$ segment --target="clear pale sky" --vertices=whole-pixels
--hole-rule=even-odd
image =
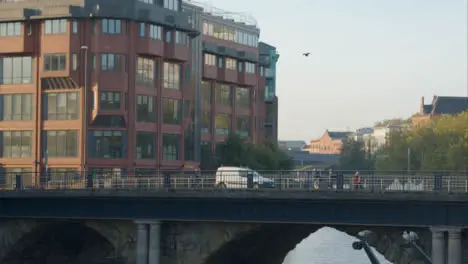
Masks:
[[[279,97],[279,139],[299,139],[308,140],[320,136],[325,129],[344,130],[373,125],[375,121],[398,117],[408,117],[419,110],[421,95],[429,102],[433,95],[468,96],[468,53],[468,28],[467,24],[468,0],[269,0],[210,0],[217,7],[231,11],[248,12],[255,17],[261,29],[260,39],[277,47],[280,54],[277,76],[277,93]],[[302,52],[312,52],[308,58],[302,56]]]

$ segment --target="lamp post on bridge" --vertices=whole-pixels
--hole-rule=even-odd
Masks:
[[[433,264],[432,260],[417,243],[419,239],[419,237],[416,233],[412,231],[408,232],[409,231],[404,231],[402,235],[402,239],[403,238],[405,242],[403,245],[404,247],[411,248],[415,249],[423,258],[425,263],[428,264]]]
[[[367,241],[373,233],[369,230],[365,230],[358,233],[358,237],[360,241],[353,242],[352,246],[354,250],[360,250],[364,249],[365,252],[371,263],[372,264],[380,264],[380,263],[369,244]]]

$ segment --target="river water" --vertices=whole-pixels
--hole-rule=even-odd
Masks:
[[[366,264],[370,263],[364,251],[362,250],[357,251],[352,248],[352,243],[357,240],[353,237],[332,228],[324,227],[311,235],[296,246],[296,248],[288,254],[283,264]],[[387,261],[383,256],[376,252],[381,264],[391,264],[391,262]]]

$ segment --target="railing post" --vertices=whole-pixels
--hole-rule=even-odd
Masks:
[[[252,189],[254,188],[253,173],[253,172],[249,170],[247,173],[247,187],[248,189]]]
[[[342,191],[343,189],[344,181],[344,177],[343,172],[339,172],[337,173],[336,186],[336,190],[338,191]]]
[[[90,172],[85,172],[86,178],[86,187],[89,188],[93,188],[93,174]]]
[[[167,188],[171,188],[171,173],[167,171],[163,173],[164,181],[164,187]]]
[[[23,188],[22,183],[22,176],[19,174],[17,174],[15,178],[16,184],[16,190],[18,190],[18,191],[23,189],[22,186]]]
[[[442,187],[442,175],[440,173],[436,172],[434,174],[434,191],[441,191]]]

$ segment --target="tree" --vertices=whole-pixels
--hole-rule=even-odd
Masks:
[[[207,149],[204,152],[202,147],[202,159],[200,165],[201,169],[212,170],[222,165],[225,166],[237,166],[248,167],[255,170],[289,170],[293,168],[293,162],[286,153],[281,150],[274,144],[270,142],[266,142],[257,145],[246,142],[238,136],[232,134],[223,142],[217,144],[214,152]]]
[[[390,135],[388,143],[382,150],[383,155],[377,160],[377,168],[384,170],[468,170],[468,111],[455,116],[446,115],[433,119],[429,125],[424,127],[418,127],[395,132]]]
[[[368,170],[372,169],[374,164],[374,160],[373,147],[371,146],[372,142],[367,142],[359,140],[356,140],[352,138],[345,139],[343,142],[339,164],[340,164],[340,169],[345,170]]]

